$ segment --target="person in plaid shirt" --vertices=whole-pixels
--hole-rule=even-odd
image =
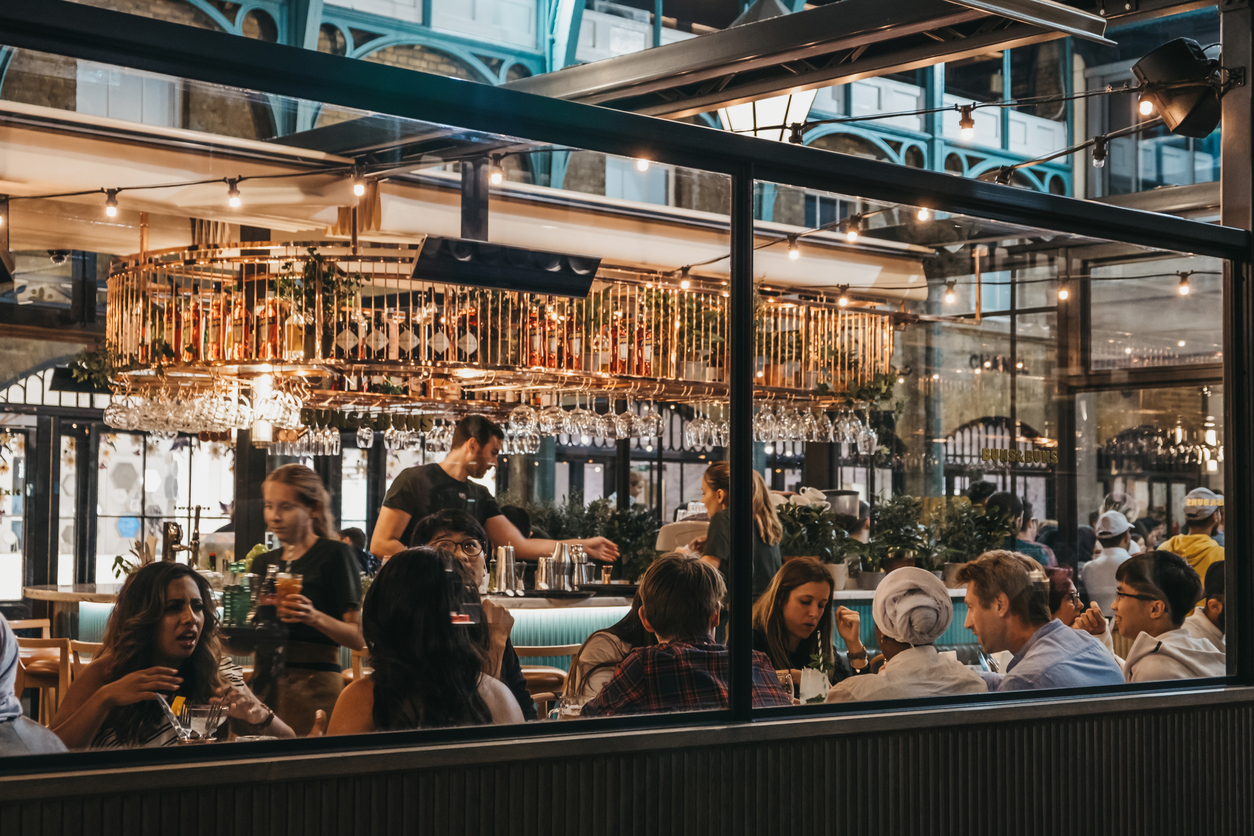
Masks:
[[[656,635],[659,645],[636,648],[619,666],[601,693],[584,705],[581,716],[590,717],[642,713],[724,709],[728,708],[729,649],[713,640],[713,633],[719,622],[720,604],[727,589],[719,572],[696,556],[671,553],[658,558],[645,573],[638,590],[642,600],[639,615],[645,629]],[[785,693],[767,656],[753,650],[752,703],[755,708],[791,705],[790,697]]]

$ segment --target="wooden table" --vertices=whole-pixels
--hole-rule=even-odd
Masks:
[[[71,585],[41,585],[24,587],[22,591],[25,598],[48,602],[52,636],[73,638],[77,636],[76,625],[78,605],[82,603],[114,603],[122,584],[75,584]]]

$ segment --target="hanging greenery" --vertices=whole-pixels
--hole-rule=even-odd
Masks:
[[[106,344],[81,351],[74,359],[69,368],[74,381],[89,383],[102,393],[112,392],[111,380],[115,374],[114,363],[114,353],[110,345]]]
[[[342,305],[352,298],[365,282],[365,277],[359,272],[349,273],[341,269],[334,260],[319,253],[317,247],[310,247],[298,271],[295,260],[281,264],[282,272],[275,276],[275,292],[278,297],[295,302],[300,298],[303,310],[312,312],[317,304],[318,285],[321,280],[322,313],[329,320],[334,316],[337,300]]]
[[[886,561],[893,559],[914,559],[919,568],[932,569],[933,555],[930,530],[921,524],[922,502],[913,496],[902,494],[888,500],[874,503],[871,510],[871,536],[863,555],[863,568],[869,571],[881,571]]]
[[[1001,548],[1014,525],[1008,514],[1000,509],[988,511],[982,506],[962,500],[950,501],[942,520],[937,524],[935,541],[937,556],[945,562],[958,563],[966,562],[989,550]]]

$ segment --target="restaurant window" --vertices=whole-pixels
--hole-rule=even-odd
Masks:
[[[11,431],[6,429],[0,436],[0,600],[16,600],[22,597],[26,527],[24,523],[27,498],[28,461],[27,456],[27,434],[21,430]]]

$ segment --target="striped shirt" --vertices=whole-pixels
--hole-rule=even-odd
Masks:
[[[179,739],[179,732],[164,711],[159,711],[160,720],[141,723],[137,740],[122,740],[117,737],[116,729],[107,725],[102,725],[90,747],[93,750],[102,750],[128,748],[151,748],[175,745]],[[241,669],[227,656],[223,656],[219,663],[219,673],[229,686],[242,688],[246,687]]]

